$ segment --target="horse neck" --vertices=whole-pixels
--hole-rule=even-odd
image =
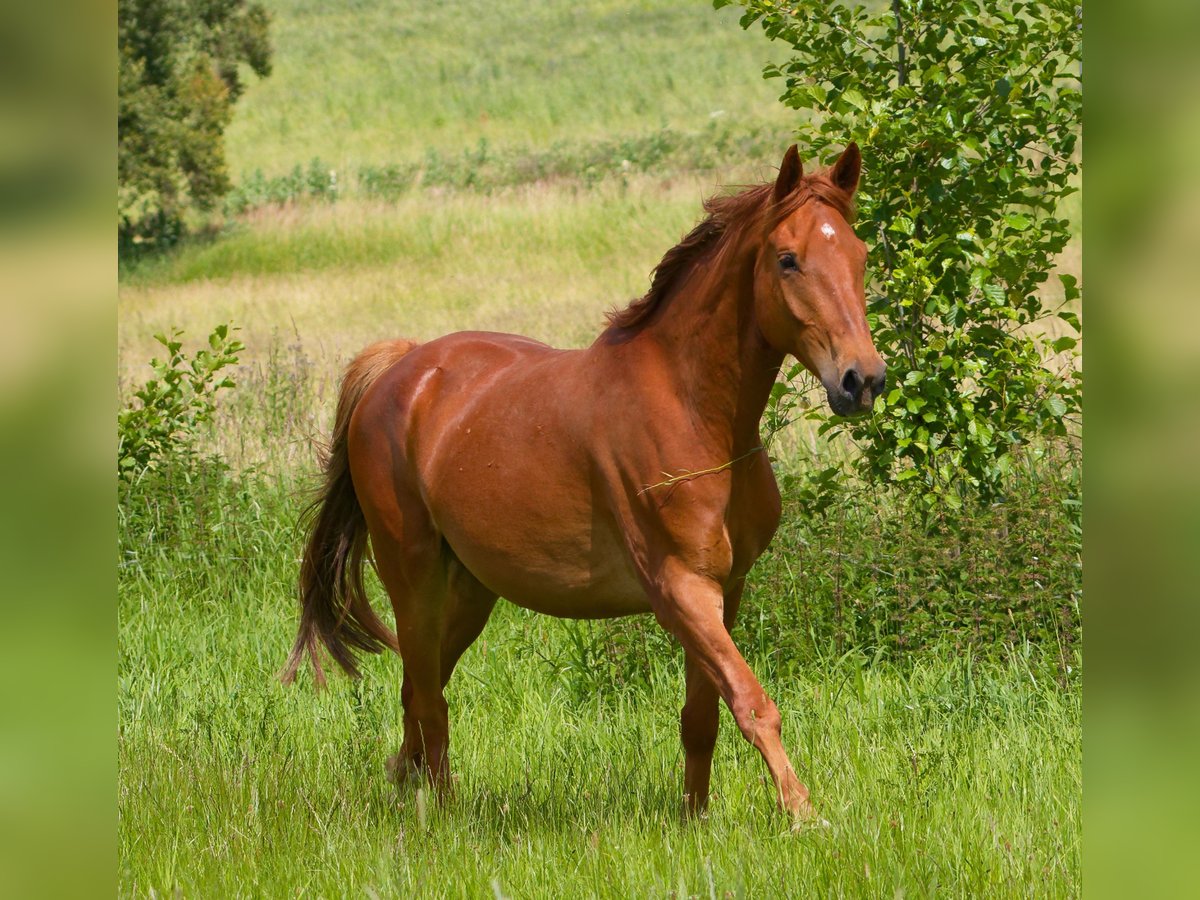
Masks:
[[[654,342],[667,356],[679,377],[680,397],[692,407],[700,427],[735,452],[743,452],[760,444],[759,424],[784,357],[768,345],[756,321],[753,285],[755,258],[754,247],[744,246],[723,248],[685,277],[655,317],[645,326],[641,338]]]

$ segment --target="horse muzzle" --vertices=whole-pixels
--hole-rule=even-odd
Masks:
[[[884,390],[886,383],[886,368],[881,360],[877,365],[861,368],[852,365],[843,372],[840,381],[835,384],[825,384],[829,406],[835,414],[845,417],[852,417],[864,415],[872,410],[876,399]]]

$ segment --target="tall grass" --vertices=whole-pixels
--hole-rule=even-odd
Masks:
[[[119,302],[119,353],[122,370],[128,378],[154,351],[153,334],[179,325],[192,334],[206,333],[216,321],[232,320],[239,325],[251,359],[261,359],[278,333],[301,338],[319,371],[331,379],[352,354],[370,341],[402,335],[425,339],[465,328],[519,332],[563,346],[586,346],[601,329],[604,311],[644,293],[657,260],[701,217],[701,200],[725,182],[759,180],[758,161],[715,174],[689,175],[666,181],[647,174],[594,187],[526,185],[488,196],[462,191],[440,197],[418,192],[392,202],[352,201],[258,211],[215,239],[194,241],[171,255],[141,261],[123,271]]]
[[[737,638],[784,712],[784,737],[829,826],[795,833],[774,813],[761,762],[723,711],[710,817],[690,825],[679,820],[682,762],[676,719],[682,696],[681,652],[647,628],[627,632],[621,652],[641,660],[634,677],[607,680],[597,673],[630,668],[627,660],[612,660],[595,627],[537,617],[504,604],[462,662],[449,691],[456,796],[444,808],[414,787],[395,788],[383,778],[383,762],[400,742],[398,659],[370,658],[361,683],[338,679],[322,694],[305,679],[289,691],[274,679],[294,630],[297,482],[286,478],[207,482],[200,476],[125,498],[120,552],[119,785],[120,893],[373,895],[378,896],[633,896],[896,895],[1072,896],[1079,877],[1080,695],[1076,676],[1061,681],[1045,648],[1023,643],[1001,660],[931,649],[899,663],[838,650],[831,640],[778,646],[761,619],[778,599],[775,577],[755,577]]]

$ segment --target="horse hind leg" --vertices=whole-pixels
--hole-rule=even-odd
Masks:
[[[415,776],[429,779],[441,794],[450,785],[448,708],[443,692],[458,660],[483,629],[498,598],[477,581],[448,550],[438,536],[424,535],[422,540],[411,541],[406,537],[403,548],[385,539],[378,542],[375,551],[377,568],[391,599],[396,617],[398,642],[405,672],[400,697],[403,706],[404,738],[399,752],[387,761],[388,776],[397,782]]]
[[[461,656],[477,639],[488,621],[498,599],[498,595],[479,582],[456,557],[451,557],[447,566],[447,588],[445,625],[441,646],[441,679],[442,689],[446,687]]]
[[[707,809],[712,761],[719,728],[719,694],[695,656],[689,653],[685,655],[686,687],[686,699],[681,714],[681,737],[685,755],[684,796],[684,816],[702,814]]]

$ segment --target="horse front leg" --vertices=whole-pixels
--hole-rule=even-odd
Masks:
[[[759,751],[771,775],[779,807],[799,819],[813,816],[808,790],[796,776],[781,742],[781,718],[777,706],[766,693],[738,650],[726,628],[723,614],[725,599],[720,584],[674,560],[668,560],[663,566],[652,601],[658,621],[679,639],[685,650],[688,663],[707,679],[730,710],[745,739]],[[706,798],[712,751],[707,741],[697,740],[690,756],[692,767],[685,762],[685,782],[689,795],[703,793]],[[689,703],[693,698],[693,689],[697,700],[694,736],[707,738],[709,719],[701,719],[702,687],[692,688],[695,681],[689,668]],[[687,703],[683,718],[688,719]]]
[[[681,738],[685,754],[684,794],[685,814],[696,815],[707,810],[713,754],[718,734],[720,695],[698,659],[688,652],[685,656],[686,690],[685,702],[681,714]],[[734,588],[726,592],[722,617],[724,626],[728,632],[732,629],[741,598],[744,582],[739,580]]]
[[[719,696],[716,689],[696,658],[690,653],[685,653],[686,697],[681,713],[681,739],[685,755],[684,790],[684,811],[686,815],[696,815],[707,810],[712,761],[719,725]]]

